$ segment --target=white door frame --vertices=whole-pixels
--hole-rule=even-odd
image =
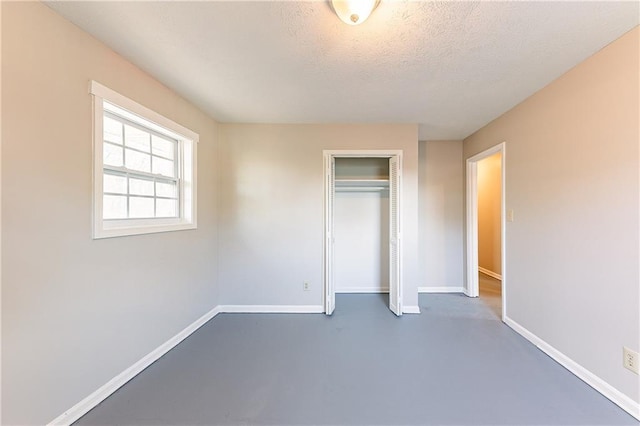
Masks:
[[[399,267],[398,282],[396,290],[398,303],[396,315],[402,315],[402,292],[403,288],[402,273],[402,241],[400,237],[402,229],[402,187],[402,150],[323,150],[324,162],[324,226],[323,275],[323,303],[326,314],[331,315],[335,307],[335,287],[333,281],[333,236],[329,228],[333,226],[333,211],[334,205],[333,201],[335,189],[334,163],[335,158],[398,158],[400,167],[397,192],[398,206],[397,216],[400,230],[397,243],[398,249],[398,256],[397,263]],[[392,290],[390,281],[390,301]]]
[[[478,271],[479,266],[478,259],[478,185],[477,166],[478,162],[497,153],[501,153],[501,205],[500,209],[501,215],[500,225],[501,233],[501,269],[500,273],[502,280],[502,319],[506,318],[506,295],[507,291],[505,234],[506,230],[505,201],[506,195],[505,186],[506,142],[501,143],[471,157],[466,160],[466,285],[464,291],[468,297],[479,297],[479,290]]]

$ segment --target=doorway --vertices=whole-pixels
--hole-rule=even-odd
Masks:
[[[482,294],[491,309],[492,307],[503,320],[506,316],[505,232],[505,143],[501,143],[466,160],[467,183],[466,218],[467,240],[467,257],[465,294],[470,297],[478,297]]]
[[[500,226],[501,214],[500,210],[501,204],[501,153],[498,152],[477,162],[478,212],[478,262],[479,296],[488,307],[495,313],[498,318],[502,317],[501,298],[502,289],[501,280],[501,231]]]
[[[402,152],[397,150],[390,151],[324,151],[325,179],[325,218],[324,229],[325,233],[324,256],[324,305],[326,314],[331,315],[335,308],[335,293],[340,290],[336,284],[336,271],[342,276],[350,273],[344,266],[344,262],[337,262],[336,255],[347,248],[341,240],[341,246],[336,247],[336,232],[339,228],[336,222],[336,213],[343,215],[345,206],[341,204],[345,194],[351,192],[360,194],[361,201],[377,204],[379,216],[377,220],[378,228],[385,221],[386,230],[379,229],[380,235],[373,237],[380,245],[378,252],[364,260],[373,266],[378,263],[378,278],[376,288],[367,290],[383,291],[388,286],[389,298],[389,309],[398,316],[402,315],[401,226],[401,208],[400,195],[402,168]],[[362,194],[370,194],[374,192],[386,196],[387,199],[367,197]],[[380,262],[381,256],[385,256],[389,262]],[[366,286],[372,287],[370,282],[361,288],[364,293]],[[384,213],[379,207],[385,206]]]

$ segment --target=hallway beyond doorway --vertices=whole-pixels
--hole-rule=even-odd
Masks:
[[[496,315],[500,321],[502,318],[502,286],[501,281],[479,271],[479,296],[486,306],[490,308],[492,312]]]

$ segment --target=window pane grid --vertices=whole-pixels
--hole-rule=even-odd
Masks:
[[[162,218],[174,218],[179,216],[179,203],[178,184],[174,181],[169,181],[162,179],[151,179],[131,173],[115,173],[105,170],[104,174],[105,180],[110,176],[120,176],[126,178],[126,193],[122,192],[117,192],[103,191],[104,204],[109,208],[105,208],[105,220],[111,220],[141,219]],[[153,195],[147,195],[132,193],[131,184],[131,180],[144,180],[153,183]],[[171,185],[174,189],[174,196],[158,195],[158,184],[165,185]],[[143,202],[143,200],[148,200],[148,202]],[[121,205],[124,200],[125,204]]]
[[[132,121],[109,112],[105,112],[104,116],[109,125],[104,128],[103,195],[103,219],[112,221],[134,219],[175,218],[180,216],[180,206],[178,158],[178,141]]]
[[[173,162],[174,160],[173,158],[167,157],[161,155],[155,154],[151,154],[147,151],[141,150],[131,146],[127,145],[126,148],[128,150],[135,151],[144,154],[149,155],[163,159],[168,160]],[[104,140],[104,143],[107,144],[113,145],[117,147],[122,148],[122,144],[117,144],[113,142]]]
[[[177,143],[174,142],[174,159],[168,156],[164,156],[160,154],[152,153],[148,151],[142,150],[133,146],[129,145],[125,145],[126,149],[147,155],[152,155],[150,156],[155,157],[173,162],[175,162],[175,148],[177,148]],[[122,148],[124,144],[120,144],[107,140],[104,141],[105,144],[113,145],[115,147]],[[153,151],[153,141],[151,146],[152,146],[151,150]]]
[[[171,177],[178,176],[178,141],[151,129],[110,112],[104,111],[104,117],[110,120],[111,126],[108,126],[110,130],[104,129],[104,142],[120,149],[124,148],[123,153],[122,162],[126,167],[127,163],[127,150],[131,156],[135,152],[139,159],[146,163],[146,160],[142,159],[141,154],[148,158],[150,172],[154,172],[154,157],[165,163],[162,169],[165,173],[157,173]],[[122,144],[108,140],[107,136],[108,132],[112,134],[114,125],[113,121],[119,122],[121,135],[117,139],[122,141]],[[140,148],[143,144],[139,140],[143,132],[148,137],[149,147],[148,151]],[[132,170],[141,171],[148,171],[137,168],[132,168]],[[127,133],[132,137],[127,140]]]
[[[125,136],[124,133],[124,127],[125,125],[145,132],[152,136],[152,145],[153,143],[153,139],[159,139],[162,141],[170,143],[173,145],[173,150],[172,154],[173,158],[169,156],[164,156],[160,154],[154,153],[153,154],[160,157],[174,161],[177,148],[178,141],[170,137],[139,124],[109,112],[105,111],[104,114],[105,118],[117,121],[120,126],[121,135],[118,139],[124,141]],[[107,136],[107,130],[105,130],[105,142],[117,143],[110,140]],[[123,144],[121,141],[119,145]],[[140,152],[146,152],[145,150]]]

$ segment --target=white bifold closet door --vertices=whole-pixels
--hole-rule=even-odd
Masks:
[[[325,186],[325,262],[325,268],[324,272],[325,276],[325,313],[330,316],[335,308],[334,256],[334,216],[335,194],[335,158],[332,156],[325,156],[325,177],[326,181]]]
[[[390,226],[389,235],[389,296],[389,309],[399,316],[402,315],[402,301],[401,268],[400,259],[401,261],[401,234],[399,210],[400,202],[401,158],[395,156],[390,158],[389,171],[389,222]]]

